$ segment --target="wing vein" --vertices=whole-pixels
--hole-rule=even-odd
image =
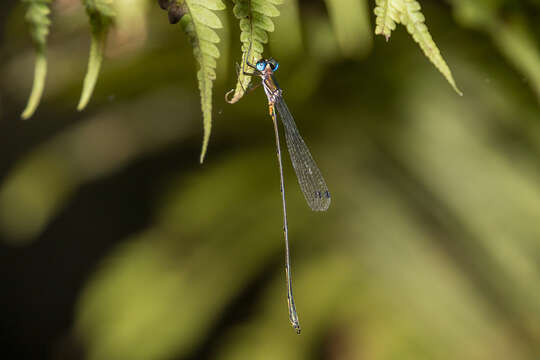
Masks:
[[[292,116],[283,98],[280,96],[275,100],[275,105],[284,126],[286,142],[291,161],[296,174],[301,189],[308,204],[313,211],[324,211],[328,209],[331,201],[330,195],[325,181],[308,148],[300,134]]]

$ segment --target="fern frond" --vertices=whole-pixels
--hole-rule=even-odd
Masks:
[[[186,15],[181,19],[180,23],[191,42],[195,59],[199,64],[200,68],[197,74],[201,99],[201,105],[203,116],[204,135],[202,148],[199,162],[203,163],[206,152],[211,131],[212,109],[212,92],[213,82],[216,77],[216,61],[220,54],[219,50],[215,44],[220,41],[219,37],[213,29],[217,29],[222,27],[222,23],[213,11],[226,9],[224,3],[220,0],[184,0],[182,4],[186,11]]]
[[[80,100],[76,110],[82,111],[88,103],[95,87],[103,58],[106,39],[108,31],[115,18],[115,12],[112,6],[112,0],[84,0],[84,4],[90,21],[91,29],[91,45],[88,66],[84,81]]]
[[[244,67],[246,60],[253,63],[262,57],[264,46],[268,41],[268,32],[274,32],[274,25],[271,18],[280,15],[279,11],[275,5],[281,4],[284,0],[234,0],[235,5],[232,12],[239,21],[241,32],[240,36],[242,55],[242,64],[239,70],[237,83],[232,98],[228,99],[228,95],[234,90],[229,91],[226,95],[226,101],[232,104],[240,100],[251,81],[251,76],[243,74],[244,71],[251,72],[251,70]]]
[[[402,14],[401,21],[413,38],[419,45],[426,56],[442,74],[448,82],[461,97],[463,94],[457,86],[449,68],[432,38],[425,23],[425,17],[420,11],[421,8],[419,3],[414,0],[404,0],[405,4],[405,12]]]
[[[46,47],[46,39],[49,33],[49,28],[51,23],[49,17],[50,11],[49,6],[52,0],[24,0],[28,5],[25,17],[29,25],[31,37],[36,49],[36,57],[34,71],[34,76],[32,88],[27,104],[21,115],[22,119],[27,119],[31,117],[39,104],[43,91],[46,77],[47,67],[47,62],[45,53]]]
[[[426,56],[442,74],[448,82],[461,97],[462,94],[454,80],[451,72],[449,68],[432,38],[425,23],[425,16],[420,12],[421,6],[416,0],[376,0],[376,7],[374,11],[376,18],[376,25],[375,34],[383,34],[388,42],[391,32],[395,28],[397,23],[403,24],[409,33],[418,44]]]
[[[387,42],[391,35],[391,31],[395,30],[396,24],[400,22],[400,11],[394,7],[397,2],[390,0],[376,0],[376,6],[374,10],[376,17],[376,23],[375,34],[385,36]]]

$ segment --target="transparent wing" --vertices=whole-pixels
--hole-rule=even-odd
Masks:
[[[330,195],[324,179],[311,154],[307,146],[301,136],[297,128],[293,118],[285,102],[282,97],[278,97],[275,102],[275,107],[280,115],[285,131],[286,142],[291,161],[297,176],[299,184],[307,202],[311,209],[315,211],[324,211],[328,209],[331,201]]]

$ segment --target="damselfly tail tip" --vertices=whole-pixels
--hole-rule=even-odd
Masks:
[[[295,315],[290,317],[290,322],[293,328],[297,334],[300,334],[301,332],[301,327],[296,314],[293,314]]]
[[[292,294],[291,292],[289,298],[288,296],[289,310],[289,319],[292,326],[295,330],[297,334],[300,334],[301,330],[301,329],[298,316],[294,305],[294,300],[290,300],[292,299]]]

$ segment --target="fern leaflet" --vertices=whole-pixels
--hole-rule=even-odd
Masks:
[[[33,83],[31,93],[26,106],[21,115],[22,119],[28,119],[33,115],[40,101],[43,91],[46,77],[47,67],[47,62],[45,53],[46,47],[46,39],[49,33],[49,28],[51,23],[49,17],[50,11],[49,6],[52,0],[22,0],[29,4],[25,16],[30,28],[30,33],[36,49],[36,56]]]
[[[375,34],[382,34],[388,42],[392,31],[396,28],[396,24],[400,23],[407,27],[408,32],[419,45],[425,55],[443,75],[448,82],[460,96],[462,94],[455,82],[449,68],[432,38],[425,23],[425,17],[421,12],[420,4],[415,0],[376,0],[376,6],[374,10],[376,17],[376,23]]]
[[[212,92],[213,82],[216,77],[216,61],[220,54],[219,50],[215,44],[220,42],[219,36],[213,29],[221,28],[222,24],[218,17],[212,11],[225,9],[224,3],[220,0],[185,0],[181,3],[184,8],[185,13],[180,22],[183,29],[188,36],[192,45],[194,56],[200,67],[197,75],[201,99],[201,107],[203,115],[204,136],[200,158],[200,162],[203,163],[206,152],[211,131],[212,109]]]
[[[250,72],[250,69],[245,69],[244,64],[248,61],[252,63],[261,58],[263,51],[264,44],[268,42],[268,32],[274,32],[274,25],[271,18],[279,15],[279,11],[275,5],[281,4],[284,0],[234,0],[235,5],[232,12],[239,21],[241,31],[240,38],[242,44],[241,48],[242,52],[242,64],[238,71],[238,79],[235,89],[228,92],[225,97],[227,102],[234,103],[241,99],[251,81],[251,76],[244,74],[244,71]],[[228,95],[234,91],[233,97],[229,99]]]
[[[112,0],[84,0],[84,4],[90,21],[91,29],[91,45],[88,66],[84,81],[80,100],[76,110],[82,111],[88,103],[95,87],[103,58],[106,39],[108,31],[115,17],[115,13],[112,4]]]

